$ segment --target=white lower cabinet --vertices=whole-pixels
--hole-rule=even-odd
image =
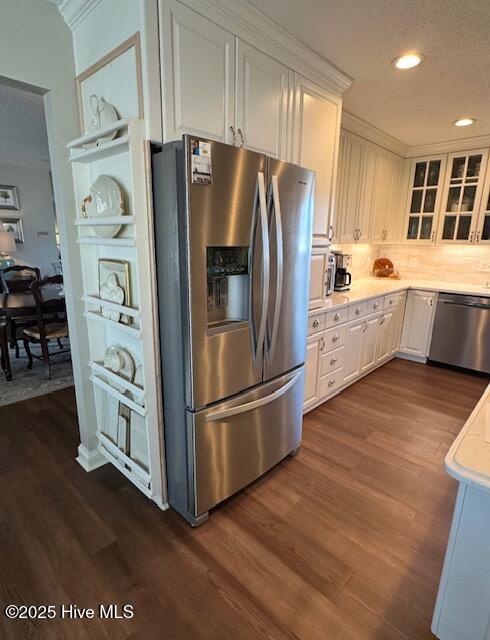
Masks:
[[[362,345],[361,348],[361,364],[360,369],[361,373],[364,373],[371,369],[376,365],[377,357],[377,349],[380,332],[378,331],[382,325],[380,325],[380,315],[376,315],[370,317],[364,321]]]
[[[305,367],[304,405],[305,409],[310,406],[315,404],[318,399],[318,385],[319,369],[320,347],[320,342],[323,337],[321,333],[309,337],[307,343]]]
[[[347,327],[346,348],[346,354],[344,360],[344,383],[350,382],[357,378],[360,372],[360,367],[361,347],[363,335],[364,320],[357,320],[348,323]]]
[[[383,313],[379,319],[379,331],[377,348],[376,361],[380,362],[389,358],[392,354],[392,345],[394,338],[394,331],[395,327],[394,318],[394,311],[392,310]]]
[[[309,318],[309,333],[306,362],[304,408],[305,412],[315,407],[340,389],[345,387],[387,361],[398,353],[404,316],[406,292],[397,293],[354,303],[348,306],[315,315]]]
[[[435,306],[436,293],[431,292],[410,290],[408,293],[400,348],[400,352],[407,354],[417,359],[425,359],[428,353],[433,322],[433,318]]]

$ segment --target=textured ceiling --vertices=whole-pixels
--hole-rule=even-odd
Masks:
[[[13,87],[0,84],[0,163],[10,164],[38,168],[49,166],[49,155],[43,101],[43,97],[39,95]]]
[[[309,47],[334,64],[354,79],[353,86],[345,93],[344,109],[411,146],[476,136],[490,133],[490,1],[431,0],[248,0],[255,6]],[[391,65],[392,59],[409,50],[425,53],[426,59],[418,68],[406,71],[395,71]],[[473,116],[479,120],[470,128],[457,129],[451,123],[460,116]]]

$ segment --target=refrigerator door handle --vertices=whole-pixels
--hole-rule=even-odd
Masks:
[[[258,336],[254,345],[254,361],[258,362],[260,355],[263,350],[264,346],[266,327],[269,295],[270,263],[267,208],[264,172],[257,172],[257,178],[258,190],[259,220],[262,245],[262,290],[260,316]],[[252,245],[252,265],[254,261],[253,257],[255,253],[255,223],[252,227],[253,240]],[[253,327],[253,301],[251,296],[251,307],[250,311]],[[255,327],[252,333],[255,338]]]
[[[286,383],[281,387],[272,393],[262,398],[223,410],[206,414],[205,420],[207,423],[221,420],[246,412],[250,411],[270,403],[284,395],[298,380],[302,374],[302,370],[300,370]]]
[[[275,303],[272,328],[267,351],[270,358],[273,356],[277,338],[282,299],[284,262],[283,247],[283,234],[278,179],[274,174],[271,178],[271,195],[273,215],[275,216],[277,265],[276,271],[277,275]]]

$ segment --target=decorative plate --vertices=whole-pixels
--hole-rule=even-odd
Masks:
[[[84,217],[91,218],[117,216],[124,215],[124,206],[122,192],[119,186],[115,180],[109,176],[105,175],[100,175],[90,189],[90,195],[85,198],[82,203],[81,210]],[[122,226],[118,223],[113,225],[94,225],[93,229],[95,234],[103,238],[113,238],[118,234]]]
[[[104,357],[104,366],[111,371],[129,382],[133,382],[135,371],[135,365],[132,357],[127,350],[113,345],[107,348]],[[110,383],[115,388],[123,394],[127,390],[111,380]]]
[[[109,273],[104,284],[102,284],[100,288],[100,299],[112,302],[116,304],[123,305],[125,300],[125,294],[123,289],[119,285],[116,273]],[[102,316],[115,322],[119,322],[121,317],[120,312],[101,306],[101,312]]]

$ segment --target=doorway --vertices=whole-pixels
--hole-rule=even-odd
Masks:
[[[0,81],[0,230],[0,339],[3,348],[2,369],[0,373],[0,406],[42,395],[72,385],[73,378],[64,300],[63,269],[51,171],[43,96],[36,92]]]

